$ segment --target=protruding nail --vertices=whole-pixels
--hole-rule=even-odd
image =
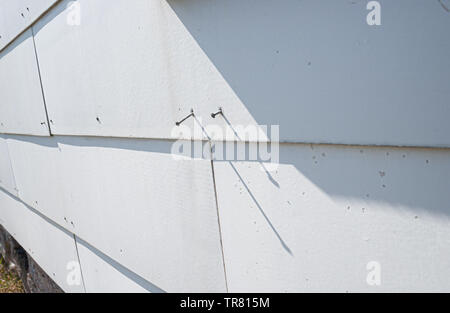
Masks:
[[[176,126],[180,126],[183,122],[192,116],[194,116],[194,111],[192,108],[190,112],[191,112],[191,113],[180,121],[178,122],[176,122]]]
[[[223,111],[221,107],[219,107],[219,111],[215,113],[212,113],[211,116],[212,118],[216,118],[217,115],[222,115],[223,113]]]

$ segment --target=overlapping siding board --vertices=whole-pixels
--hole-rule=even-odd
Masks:
[[[331,146],[321,145],[281,145],[280,150],[281,161],[278,169],[266,173],[258,162],[218,162],[214,164],[229,290],[235,292],[406,292],[428,291],[441,292],[450,290],[449,274],[450,264],[450,195],[447,190],[450,183],[450,151],[446,150]],[[380,285],[370,285],[367,281],[374,269],[371,261],[380,266]]]
[[[177,121],[188,115],[196,100],[191,98],[191,92],[198,87],[188,81],[203,65],[190,58],[193,54],[192,41],[187,39],[187,34],[175,20],[175,15],[168,8],[167,3],[158,1],[127,1],[126,0],[78,1],[81,13],[80,25],[71,25],[67,23],[68,14],[75,14],[67,5],[69,1],[64,1],[38,22],[34,28],[49,116],[52,121],[52,133],[59,135],[79,135],[154,138],[173,138],[172,131]],[[192,127],[194,119],[190,119],[183,124]],[[190,139],[190,135],[186,134],[185,138]]]
[[[225,291],[225,282],[210,160],[175,160],[170,153],[172,142],[134,139],[66,137],[35,138],[19,136],[8,139],[11,157],[21,199],[63,227],[73,232],[82,239],[126,268],[166,291]]]
[[[29,29],[13,42],[13,43],[0,53],[0,133],[19,134],[23,134],[39,136],[49,136],[49,131],[43,96],[42,93],[32,36],[31,29]]]
[[[78,258],[76,250],[74,236],[36,212],[32,208],[28,207],[19,200],[13,196],[0,189],[0,222],[5,228],[50,277],[66,292],[84,292],[83,282],[80,276],[74,280],[70,279],[73,269],[74,264],[78,264]],[[78,271],[74,274],[78,276]]]
[[[232,125],[240,138],[246,134],[239,126],[258,125],[280,125],[280,141],[289,142],[377,145],[449,147],[449,67],[450,41],[445,40],[450,24],[448,14],[437,1],[404,0],[382,3],[382,26],[369,26],[366,22],[367,11],[365,2],[331,1],[283,1],[283,5],[271,0],[251,1],[138,1],[130,5],[129,1],[80,0],[81,17],[79,26],[67,25],[66,0],[36,24],[35,31],[50,116],[55,121],[54,134],[166,138],[172,138],[173,123],[194,109],[203,126],[211,124]],[[220,105],[224,109],[225,117],[210,118]]]

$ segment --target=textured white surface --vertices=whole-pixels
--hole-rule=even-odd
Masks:
[[[17,191],[13,172],[6,139],[0,136],[0,186],[12,194],[17,196]]]
[[[77,26],[69,26],[66,22],[70,10],[66,9],[68,1],[64,1],[35,25],[36,41],[47,104],[54,134],[87,135],[125,137],[137,137],[170,138],[175,122],[189,114],[190,110],[196,103],[190,94],[198,87],[188,81],[194,76],[200,75],[206,70],[203,63],[199,63],[190,57],[194,54],[192,45],[179,23],[174,23],[174,16],[164,1],[137,0],[131,5],[127,0],[115,0],[85,1],[78,1],[81,8],[81,24]],[[183,124],[189,126],[193,126],[193,118]]]
[[[70,273],[68,265],[74,262],[78,262],[75,243],[73,235],[45,219],[16,199],[7,194],[2,190],[0,190],[0,222],[7,230],[39,265],[65,292],[84,292],[83,284],[81,280],[80,285],[69,285],[67,278]]]
[[[366,25],[366,2],[330,1],[275,1],[199,1],[163,1],[141,0],[129,5],[129,1],[80,0],[82,14],[80,26],[67,26],[66,3],[62,3],[35,26],[36,40],[49,112],[55,134],[169,138],[175,121],[185,116],[193,108],[204,126],[214,123],[222,125],[232,124],[234,128],[250,125],[280,125],[281,141],[297,142],[416,146],[450,146],[450,109],[448,105],[450,72],[450,41],[445,40],[450,24],[448,14],[437,1],[402,0],[383,3],[381,27]],[[223,107],[227,121],[220,116],[214,121],[210,116],[219,106]],[[237,129],[238,136],[244,139],[245,131]],[[186,124],[192,126],[191,119]]]
[[[80,259],[80,263],[82,266],[84,282],[85,282],[86,292],[91,293],[131,293],[162,292],[159,288],[144,280],[121,265],[111,259],[93,247],[78,239],[77,244]]]
[[[215,162],[214,164],[229,290],[233,292],[347,292],[450,291],[450,245],[450,196],[448,189],[450,182],[450,151],[426,149],[393,149],[296,145],[281,145],[281,162],[278,171],[268,174],[260,169],[259,163],[243,162]],[[381,286],[372,287],[365,283],[368,272],[365,265],[375,260],[381,264]]]
[[[49,132],[42,93],[31,31],[29,30],[23,34],[10,46],[0,53],[0,133],[7,133],[26,134],[42,136],[48,136]]]
[[[226,291],[210,161],[200,160],[175,161],[170,154],[171,142],[146,140],[66,137],[55,137],[43,138],[15,136],[7,140],[20,197],[49,218],[70,230],[96,248],[137,274],[166,291]]]
[[[58,0],[0,0],[0,50],[10,43],[17,36],[28,27],[40,16]]]
[[[244,140],[247,125],[280,124],[281,141],[293,143],[281,145],[279,171],[266,173],[254,162],[214,162],[229,291],[449,291],[450,248],[450,150],[303,145],[298,142],[375,145],[450,147],[450,87],[450,66],[449,15],[437,1],[403,0],[382,2],[382,26],[373,27],[366,25],[366,1],[189,0],[80,1],[80,26],[68,25],[69,1],[63,1],[33,26],[51,128],[56,137],[0,136],[0,187],[12,192],[19,189],[19,197],[33,209],[0,192],[0,220],[64,288],[62,264],[72,258],[74,241],[64,229],[80,236],[79,246],[87,291],[214,292],[226,291],[211,165],[207,160],[174,161],[170,155],[175,122],[186,116],[193,107],[198,121],[190,117],[183,126],[202,125],[210,136],[209,124],[232,125],[231,139]],[[31,30],[27,31],[0,53],[0,133],[49,136]],[[0,46],[26,28],[52,1],[1,1],[0,28]],[[373,260],[381,264],[381,287],[371,287],[366,284],[366,265]],[[31,13],[18,22],[15,15],[26,5],[33,5]],[[221,106],[225,114],[214,119],[209,116]],[[63,252],[51,261],[55,248]],[[7,138],[10,158],[3,138]],[[135,137],[165,139],[143,140]],[[201,131],[194,138],[203,138]]]

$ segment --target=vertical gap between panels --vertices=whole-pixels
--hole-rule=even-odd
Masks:
[[[81,263],[78,248],[77,238],[75,234],[73,234],[75,245],[76,251],[78,262],[80,272],[81,276],[82,283],[83,285],[83,289],[86,294],[86,287],[84,278]]]
[[[228,285],[227,273],[226,268],[225,259],[223,242],[220,217],[218,202],[218,198],[216,184],[215,172],[214,167],[213,154],[211,141],[207,141],[210,146],[210,151],[212,176],[214,192],[216,207],[217,217],[219,232],[221,250],[222,254],[223,270],[224,270],[225,282],[226,292],[228,293],[229,292]]]
[[[40,81],[41,91],[44,107],[45,112],[46,116],[48,129],[50,136],[52,136],[52,134],[49,116],[48,117],[48,112],[46,102],[44,90],[42,80],[40,67],[38,55],[36,46],[35,39],[34,26],[31,27],[32,37],[33,43],[36,61],[38,73],[39,81]]]

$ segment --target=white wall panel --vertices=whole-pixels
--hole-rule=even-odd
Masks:
[[[67,7],[68,1],[64,1],[40,21],[35,27],[37,47],[48,108],[54,134],[87,135],[125,137],[137,137],[170,138],[175,122],[187,115],[197,102],[191,95],[191,91],[197,88],[196,81],[189,83],[190,79],[209,69],[202,61],[192,60],[191,56],[197,53],[193,48],[193,40],[186,37],[187,33],[179,22],[175,24],[175,17],[165,2],[141,0],[131,2],[122,0],[112,2],[107,0],[93,1],[80,1],[80,26],[67,25],[67,17],[75,12]],[[193,126],[193,120],[189,119],[184,125]]]
[[[0,0],[0,50],[2,49],[27,28],[40,16],[58,0]]]
[[[12,194],[17,196],[17,190],[11,164],[6,138],[0,137],[0,186]]]
[[[268,173],[260,169],[259,163],[245,162],[214,162],[229,292],[351,292],[450,291],[450,245],[450,195],[447,190],[450,183],[450,150],[340,147],[334,146],[282,145],[280,151],[281,163],[276,171]],[[369,271],[365,268],[371,260],[381,264],[381,286],[369,286],[366,281]]]
[[[0,133],[8,133],[25,134],[43,136],[48,136],[49,134],[45,109],[34,48],[31,30],[28,30],[18,38],[15,42],[0,53]]]
[[[170,138],[173,122],[182,117],[193,107],[204,125],[215,123],[237,126],[280,124],[281,141],[378,145],[450,146],[449,105],[450,41],[445,40],[450,24],[449,13],[436,1],[404,0],[382,2],[382,26],[369,26],[366,22],[366,1],[282,1],[203,1],[199,0],[139,1],[93,1],[81,0],[81,22],[79,26],[70,26],[66,23],[68,11],[64,2],[39,22],[35,29],[49,111],[57,134]],[[220,116],[214,120],[209,115],[220,106],[224,108],[226,120]],[[237,133],[242,139],[245,132],[238,129]]]
[[[70,273],[71,265],[78,263],[75,242],[73,235],[45,219],[30,208],[15,198],[0,189],[0,222],[47,274],[66,292],[84,292],[83,282],[80,280],[80,285],[68,284],[68,277]]]
[[[8,140],[12,162],[20,197],[26,202],[56,222],[77,234],[81,238],[125,267],[164,290],[171,292],[180,291],[225,291],[224,275],[210,160],[173,160],[171,154],[171,142],[146,140],[66,137],[37,138],[16,136]]]
[[[144,293],[151,292],[159,293],[164,292],[156,286],[146,281],[126,268],[116,262],[98,250],[78,238],[77,245],[80,259],[80,263],[82,266],[83,274],[86,290],[87,293]]]

